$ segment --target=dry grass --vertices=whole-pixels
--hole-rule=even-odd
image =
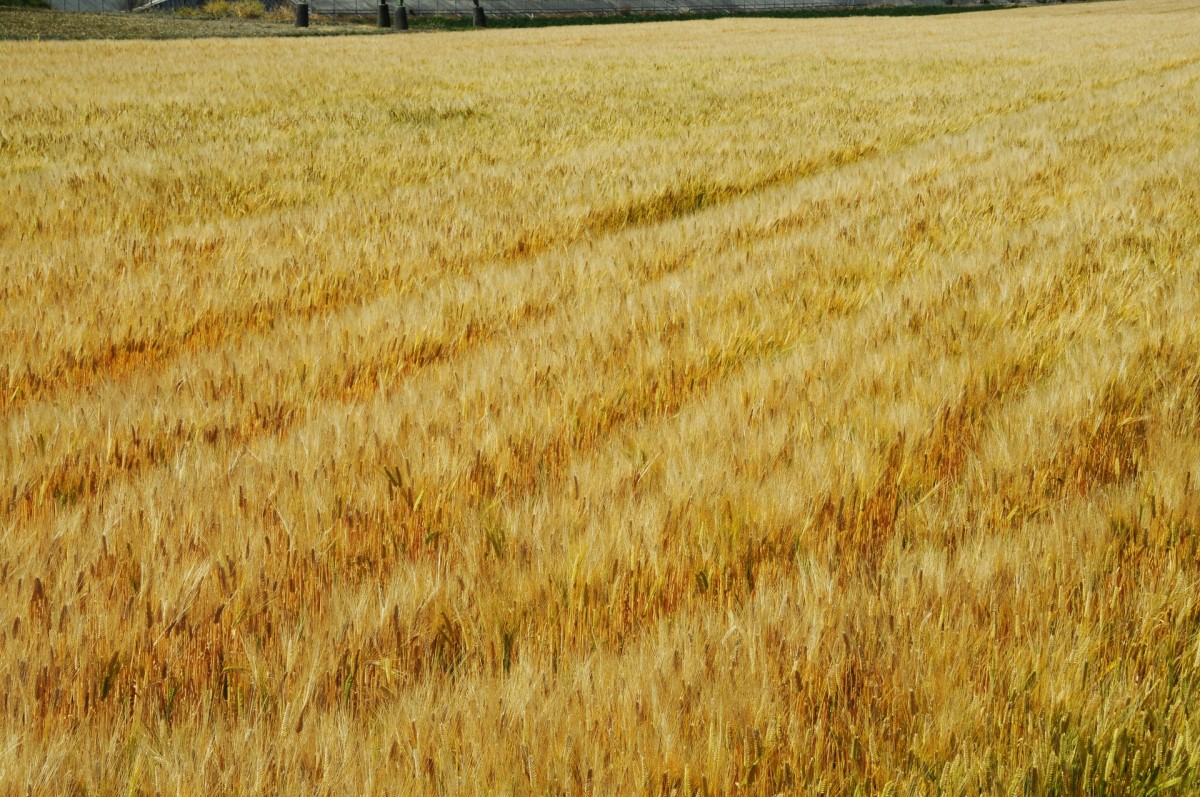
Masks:
[[[854,793],[1188,793],[1200,789],[1200,569],[1200,323],[1200,2],[1149,0],[922,19],[750,20],[344,40],[0,45],[6,90],[0,97],[0,513],[0,782],[11,793]]]

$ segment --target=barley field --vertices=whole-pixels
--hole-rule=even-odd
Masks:
[[[6,794],[1190,794],[1200,783],[1200,0],[1128,0],[921,18],[718,21],[334,39],[0,43],[0,791]]]

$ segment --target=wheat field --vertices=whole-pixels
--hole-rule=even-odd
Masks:
[[[0,790],[10,794],[1192,794],[1200,783],[1200,1],[1128,0],[921,18],[739,20],[338,39],[0,44],[0,751]]]

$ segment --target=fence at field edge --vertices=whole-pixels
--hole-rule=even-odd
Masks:
[[[849,3],[843,0],[579,0],[480,0],[488,16],[597,15],[718,13],[740,13],[864,7],[872,4],[861,0]],[[404,0],[410,12],[417,15],[471,16],[474,7],[470,0]],[[339,15],[374,14],[378,5],[377,0],[309,0],[310,8],[314,13]],[[390,0],[391,5],[397,5],[396,0]]]
[[[597,15],[779,12],[844,8],[861,8],[880,5],[940,6],[946,4],[945,0],[907,0],[885,2],[881,0],[480,0],[488,16]],[[55,9],[65,11],[96,12],[113,12],[130,11],[146,5],[146,0],[49,0]],[[378,0],[308,0],[313,14],[373,16],[378,8]],[[473,10],[472,0],[404,0],[411,14],[419,15],[470,16]],[[202,5],[205,0],[184,0],[170,5]],[[391,6],[399,5],[398,0],[388,0]],[[280,0],[290,6],[291,0]]]

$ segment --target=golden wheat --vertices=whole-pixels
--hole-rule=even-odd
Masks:
[[[1200,788],[1200,560],[1200,137],[1200,2],[1145,0],[924,18],[718,21],[336,40],[0,44],[0,270],[0,785],[12,793],[1101,793],[1186,793]]]

